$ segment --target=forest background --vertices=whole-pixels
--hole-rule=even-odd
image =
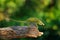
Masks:
[[[44,22],[45,25],[44,27],[41,27],[39,26],[39,30],[44,32],[44,35],[40,37],[37,38],[20,38],[20,39],[14,39],[14,40],[60,40],[60,0],[0,0],[0,27],[8,27],[8,26],[18,26],[18,25],[23,25],[24,26],[24,24],[23,23],[18,22],[19,20],[25,20],[31,17],[35,17],[38,18]],[[10,19],[13,19],[13,20],[10,20]],[[15,19],[16,21],[14,21]],[[10,20],[10,21],[9,21]]]

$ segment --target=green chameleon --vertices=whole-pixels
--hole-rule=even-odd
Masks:
[[[28,24],[29,22],[29,26],[31,23],[37,25],[35,26],[40,25],[44,26],[44,24],[40,19],[31,17],[32,18],[29,18],[26,20]]]

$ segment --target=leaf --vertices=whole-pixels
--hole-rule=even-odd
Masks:
[[[4,14],[2,13],[0,13],[0,21],[4,20],[5,18]]]
[[[26,0],[15,0],[15,4],[16,2],[17,6],[21,6],[24,5],[25,1]]]
[[[16,8],[16,4],[12,1],[11,1],[7,3],[7,7],[12,8]]]

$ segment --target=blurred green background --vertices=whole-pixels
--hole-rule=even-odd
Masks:
[[[18,26],[23,25],[25,24],[18,22],[18,20],[25,20],[29,18],[30,17],[36,17],[43,21],[45,25],[44,27],[40,27],[39,25],[39,30],[45,33],[44,34],[44,35],[40,37],[36,38],[26,38],[14,39],[11,40],[60,40],[60,0],[0,0],[0,27],[14,26]],[[12,19],[14,20],[11,20]],[[17,21],[14,21],[15,20]]]

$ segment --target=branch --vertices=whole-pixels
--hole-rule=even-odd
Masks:
[[[18,29],[14,29],[10,27],[5,27],[7,28],[0,28],[0,38],[24,38],[29,37],[33,38],[31,37],[36,38],[39,36],[43,35],[43,32],[39,32],[39,30],[35,27],[21,27],[17,30]]]

